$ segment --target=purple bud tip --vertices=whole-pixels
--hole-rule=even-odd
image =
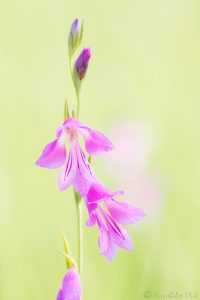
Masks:
[[[88,66],[91,55],[91,53],[90,48],[84,48],[80,54],[78,58],[75,63],[75,68],[77,73],[80,80],[82,80],[85,76]]]
[[[79,19],[75,19],[72,24],[71,31],[71,33],[73,37],[76,37],[77,33],[78,35],[80,24]]]

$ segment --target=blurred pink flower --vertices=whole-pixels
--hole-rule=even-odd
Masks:
[[[142,206],[146,212],[150,212],[156,208],[160,203],[161,191],[159,176],[155,176],[155,171],[152,172],[149,167],[149,163],[152,157],[156,147],[156,143],[150,126],[146,124],[137,122],[130,122],[132,121],[123,123],[117,125],[110,134],[115,145],[115,151],[110,155],[108,154],[105,160],[107,171],[119,184],[123,186],[129,199],[133,199],[136,204]]]

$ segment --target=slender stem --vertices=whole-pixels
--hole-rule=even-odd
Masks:
[[[77,211],[78,227],[78,260],[79,270],[80,276],[82,276],[83,266],[83,238],[82,221],[82,200],[79,200],[79,203],[77,203]]]
[[[80,107],[80,94],[77,90],[76,88],[77,102],[77,119],[79,117]]]
[[[83,237],[82,220],[82,200],[80,196],[76,191],[74,188],[74,195],[76,203],[77,217],[77,224],[78,242],[78,265],[80,276],[82,276],[83,262]]]
[[[72,58],[73,57],[69,56],[69,62],[70,74],[73,81],[73,77],[72,64]]]
[[[77,226],[78,244],[78,267],[80,276],[82,277],[83,265],[83,236],[82,217],[82,201],[81,197],[75,189],[74,190],[74,196],[76,204],[77,216]],[[71,77],[75,88],[77,99],[77,111],[76,115],[77,119],[79,117],[80,105],[80,93],[78,90],[74,79],[72,65],[72,58],[73,57],[69,56],[69,64]]]
[[[69,56],[69,65],[71,77],[73,82],[76,94],[77,100],[77,112],[76,114],[77,118],[79,117],[80,107],[80,91],[78,91],[77,86],[76,86],[73,74],[72,63],[72,58],[73,57]]]

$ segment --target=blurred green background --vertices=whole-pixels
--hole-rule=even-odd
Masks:
[[[143,300],[145,291],[151,291],[151,298],[155,298],[154,293],[167,294],[172,291],[181,293],[190,292],[200,298],[199,224],[200,194],[199,186],[200,168],[200,128],[199,124],[200,106],[199,66],[200,60],[200,0],[126,0],[78,1],[0,0],[0,132],[1,136],[0,163],[0,299],[5,300],[19,299],[55,299],[65,269],[64,258],[58,253],[62,246],[61,232],[64,228],[76,255],[76,228],[75,209],[71,190],[60,194],[57,187],[57,172],[35,167],[34,162],[38,157],[44,145],[53,138],[55,130],[62,121],[64,96],[68,96],[73,105],[74,94],[69,75],[67,52],[67,39],[68,31],[74,18],[79,17],[85,19],[84,46],[90,46],[92,51],[92,59],[82,93],[81,120],[106,133],[115,125],[126,120],[136,120],[150,124],[155,129],[158,143],[157,153],[152,160],[150,168],[155,168],[162,174],[164,187],[159,210],[155,208],[142,222],[129,228],[135,240],[135,251],[131,253],[119,251],[116,259],[110,265],[99,253],[97,242],[97,230],[84,227],[84,299]],[[95,168],[101,180],[117,188],[113,179],[108,175],[102,157],[95,160]]]

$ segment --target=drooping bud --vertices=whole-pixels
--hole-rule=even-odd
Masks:
[[[75,267],[73,267],[69,269],[63,279],[62,284],[60,288],[56,299],[59,300],[80,300],[82,292],[80,275]]]
[[[75,19],[72,25],[69,36],[68,40],[69,54],[71,58],[72,56],[77,48],[78,48],[82,40],[83,30],[83,21],[80,25],[80,23],[79,19]]]

